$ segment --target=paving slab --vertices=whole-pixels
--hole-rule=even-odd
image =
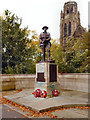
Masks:
[[[23,118],[24,116],[18,112],[15,111],[11,109],[5,105],[2,105],[2,118]]]
[[[12,95],[4,96],[4,98],[8,99],[18,104],[23,105],[30,108],[30,109],[34,110],[38,112],[44,112],[50,110],[56,109],[62,107],[62,106],[65,107],[80,106],[87,106],[88,102],[88,94],[86,93],[74,91],[69,92],[71,91],[62,92],[60,96],[56,97],[48,98],[35,98],[32,94],[33,91],[31,90],[24,90],[19,93]],[[86,97],[83,97],[84,96]]]
[[[56,116],[58,117],[56,118],[88,118],[88,110],[84,110],[69,108],[71,109],[61,110],[63,111],[59,110],[55,111],[56,112],[50,113]]]

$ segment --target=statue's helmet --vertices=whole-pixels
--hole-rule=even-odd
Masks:
[[[48,29],[47,25],[46,27],[45,25],[42,29],[44,30],[44,28]]]

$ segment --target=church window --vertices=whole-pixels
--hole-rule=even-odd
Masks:
[[[71,9],[71,14],[73,11],[73,6]]]
[[[64,27],[64,37],[68,36],[67,35],[67,24],[65,22]]]
[[[69,22],[68,29],[69,33],[68,34],[70,37],[71,33],[71,22]]]
[[[67,14],[69,14],[69,10],[67,10]]]

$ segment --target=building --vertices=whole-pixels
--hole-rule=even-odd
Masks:
[[[85,29],[81,26],[80,19],[80,14],[78,10],[77,3],[74,1],[68,1],[70,2],[66,2],[64,5],[63,11],[61,10],[60,26],[60,44],[65,48],[66,47],[66,43],[68,38],[70,39],[72,37],[79,37],[84,31],[85,33]]]

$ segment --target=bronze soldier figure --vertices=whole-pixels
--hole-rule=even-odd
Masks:
[[[47,50],[49,59],[50,61],[50,51],[51,43],[50,42],[51,38],[50,33],[47,32],[48,27],[46,26],[45,25],[42,29],[45,31],[41,33],[39,38],[40,44],[41,50],[42,48],[43,56],[43,61],[45,61],[45,47]]]

